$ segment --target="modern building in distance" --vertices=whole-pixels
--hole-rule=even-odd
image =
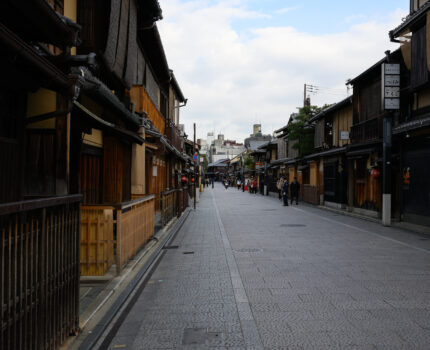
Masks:
[[[220,133],[215,140],[211,144],[207,143],[209,150],[209,156],[210,162],[215,162],[222,159],[232,159],[238,155],[244,152],[245,148],[243,144],[239,143],[234,140],[225,140],[224,135]]]

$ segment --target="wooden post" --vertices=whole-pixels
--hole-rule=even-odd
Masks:
[[[116,265],[117,274],[119,275],[121,271],[121,267],[122,251],[121,253],[122,247],[122,241],[121,222],[121,218],[122,212],[121,214],[121,209],[117,209],[116,212],[116,263],[117,267]]]

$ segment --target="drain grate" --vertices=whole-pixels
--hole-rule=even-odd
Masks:
[[[180,247],[177,245],[174,245],[170,246],[165,246],[161,249],[169,250],[170,249],[177,249]]]
[[[222,333],[214,332],[210,332],[205,328],[188,328],[184,329],[182,345],[202,345],[207,344],[222,338]]]
[[[306,227],[306,225],[302,224],[284,224],[280,225],[280,227]]]
[[[194,254],[194,251],[187,251],[183,252],[183,254],[187,255]]]

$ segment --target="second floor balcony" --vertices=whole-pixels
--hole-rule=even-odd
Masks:
[[[382,123],[383,117],[378,117],[372,119],[361,122],[352,126],[351,129],[351,134],[350,136],[352,144],[356,144],[369,141],[376,140],[382,138]]]

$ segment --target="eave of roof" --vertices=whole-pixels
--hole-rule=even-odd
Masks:
[[[309,120],[309,123],[311,123],[318,120],[322,118],[329,113],[334,112],[348,105],[352,105],[352,96],[348,96],[348,97],[341,101],[333,105],[328,107],[320,112]]]
[[[284,131],[287,130],[288,126],[288,124],[279,129],[274,131],[274,133],[279,133]]]
[[[430,2],[427,2],[419,9],[413,13],[409,14],[401,24],[397,27],[389,32],[390,40],[395,42],[395,38],[399,37],[404,31],[415,24],[423,18],[426,13],[430,10]]]
[[[169,82],[171,78],[171,72],[169,68],[165,52],[157,25],[155,24],[150,28],[142,28],[138,30],[138,36],[140,39],[141,46],[143,47],[146,58],[147,57],[149,65],[153,68],[156,78],[160,84],[165,84]]]
[[[1,42],[3,52],[10,51],[18,58],[17,63],[25,63],[19,67],[25,66],[29,68],[29,73],[31,74],[36,73],[36,75],[40,74],[47,83],[41,83],[41,86],[48,88],[61,90],[69,92],[70,88],[73,84],[72,79],[66,75],[54,65],[42,56],[31,46],[25,42],[14,33],[1,23],[0,24],[0,44]]]
[[[124,129],[112,123],[106,121],[89,110],[84,106],[78,102],[74,100],[74,105],[89,118],[90,118],[96,123],[102,127],[108,130],[112,130],[113,132],[126,137],[136,143],[141,144],[145,143],[145,139],[141,137],[136,133],[129,130]]]
[[[31,41],[47,43],[62,47],[67,46],[72,47],[80,44],[79,33],[81,26],[64,16],[55,11],[53,7],[45,0],[20,1],[12,0],[3,0],[0,4],[0,17],[1,21],[13,30],[18,32],[27,41]]]
[[[171,84],[180,102],[184,103],[186,100],[182,92],[178,83],[175,75],[173,72],[173,70],[170,70],[171,80]]]
[[[430,126],[430,115],[426,115],[420,118],[421,119],[406,122],[401,124],[393,129],[393,134],[399,134],[410,131],[418,129],[422,127],[426,127]]]
[[[71,71],[80,77],[79,81],[84,92],[93,97],[101,102],[106,104],[113,108],[124,121],[130,122],[136,126],[140,126],[142,122],[142,117],[129,111],[113,92],[102,82],[98,78],[94,77],[92,73],[85,67],[73,67]]]

